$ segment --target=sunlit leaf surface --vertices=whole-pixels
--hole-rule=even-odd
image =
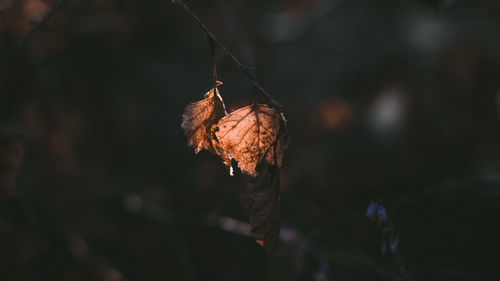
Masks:
[[[225,165],[230,166],[230,156],[221,148],[213,137],[217,122],[222,118],[227,115],[223,101],[217,88],[215,88],[215,95],[213,89],[206,93],[203,100],[189,104],[186,108],[182,118],[182,123],[181,125],[188,139],[188,145],[194,147],[196,155],[201,150],[205,149],[221,157]],[[216,87],[221,86],[222,82],[217,81]]]
[[[288,139],[285,129],[286,121],[283,116],[279,111],[264,104],[255,104],[238,109],[219,121],[218,126],[218,130],[215,134],[222,148],[229,152],[232,158],[238,162],[238,166],[243,172],[253,176],[257,175],[255,170],[257,163],[261,160],[269,164],[280,167],[282,162],[283,152],[287,147]]]

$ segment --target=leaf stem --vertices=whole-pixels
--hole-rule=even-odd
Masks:
[[[226,47],[201,21],[197,15],[193,12],[191,8],[186,5],[182,0],[172,0],[184,9],[193,19],[200,27],[219,47],[224,54],[229,57],[238,68],[243,75],[248,78],[255,87],[264,95],[269,99],[269,105],[277,109],[281,109],[281,105],[262,87],[255,77],[250,71],[250,68],[242,64]]]
[[[217,71],[215,59],[215,52],[214,43],[212,39],[208,36],[207,35],[208,42],[209,40],[210,52],[210,56],[212,67],[212,73],[213,85],[214,93],[213,98],[216,99],[216,94],[217,88],[216,90],[217,84],[216,86],[217,80]]]

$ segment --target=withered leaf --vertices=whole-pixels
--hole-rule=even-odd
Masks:
[[[228,153],[221,148],[216,140],[213,136],[219,120],[228,114],[227,113],[222,99],[217,88],[223,83],[217,80],[216,84],[215,93],[213,88],[204,95],[204,99],[190,104],[186,108],[182,118],[182,122],[181,126],[185,133],[188,139],[188,146],[194,146],[196,155],[201,150],[205,149],[221,157],[225,165],[229,167],[231,162]]]
[[[17,171],[22,162],[24,154],[23,136],[21,134],[5,130],[0,130],[0,194],[12,194],[11,185],[14,183]]]
[[[256,168],[257,175],[249,180],[248,184],[243,186],[240,192],[240,196],[241,202],[248,216],[257,243],[266,250],[270,256],[274,252],[279,242],[280,226],[280,182],[279,169],[274,165],[270,165],[261,161]]]
[[[272,108],[265,104],[255,104],[238,109],[219,121],[218,126],[218,131],[214,132],[222,148],[229,152],[232,158],[238,162],[238,167],[244,172],[252,176],[256,176],[255,168],[258,162],[262,159],[268,164],[280,167],[282,162],[283,152],[287,147],[288,137],[285,130],[286,121],[283,115],[276,109]]]

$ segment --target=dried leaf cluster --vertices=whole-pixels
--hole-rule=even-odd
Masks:
[[[283,153],[287,146],[288,139],[285,128],[286,120],[280,111],[265,104],[253,104],[234,111],[228,114],[217,87],[223,83],[216,81],[216,87],[205,94],[203,100],[189,104],[186,108],[182,118],[182,127],[188,139],[188,145],[194,147],[196,154],[203,149],[207,150],[221,157],[224,164],[230,167],[230,159],[236,160],[241,171],[253,177],[257,176],[256,166],[261,161],[279,168],[282,164]]]
[[[241,191],[242,203],[249,217],[257,241],[268,253],[272,253],[276,247],[279,237],[279,169],[282,164],[283,153],[288,144],[288,135],[286,131],[286,120],[283,114],[277,109],[268,105],[255,103],[236,110],[228,114],[217,88],[223,83],[216,81],[215,88],[204,94],[204,99],[188,105],[182,117],[182,127],[188,139],[188,145],[195,147],[195,154],[204,149],[219,156],[232,173],[231,158],[236,161],[240,170],[251,177],[250,183],[243,187]]]

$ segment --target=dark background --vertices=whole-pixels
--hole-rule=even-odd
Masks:
[[[283,106],[291,138],[281,173],[281,211],[282,241],[271,261],[248,234],[246,219],[238,201],[243,176],[230,177],[218,159],[205,151],[195,155],[179,126],[185,105],[200,99],[212,84],[209,45],[203,32],[179,6],[166,0],[69,0],[25,43],[7,56],[3,56],[56,5],[56,0],[1,0],[0,7],[0,112],[2,163],[16,160],[0,176],[13,178],[13,167],[19,167],[14,185],[3,179],[0,200],[0,280],[105,280],[220,280],[402,280],[400,270],[405,267],[411,280],[499,280],[500,241],[500,1],[418,0],[295,0],[291,1],[191,0],[186,2],[243,63],[254,68],[261,83]],[[222,94],[229,110],[252,103],[252,86],[226,56],[216,53]],[[365,215],[370,200],[383,203],[400,239],[398,250],[403,266],[391,252],[381,252],[382,230]]]

